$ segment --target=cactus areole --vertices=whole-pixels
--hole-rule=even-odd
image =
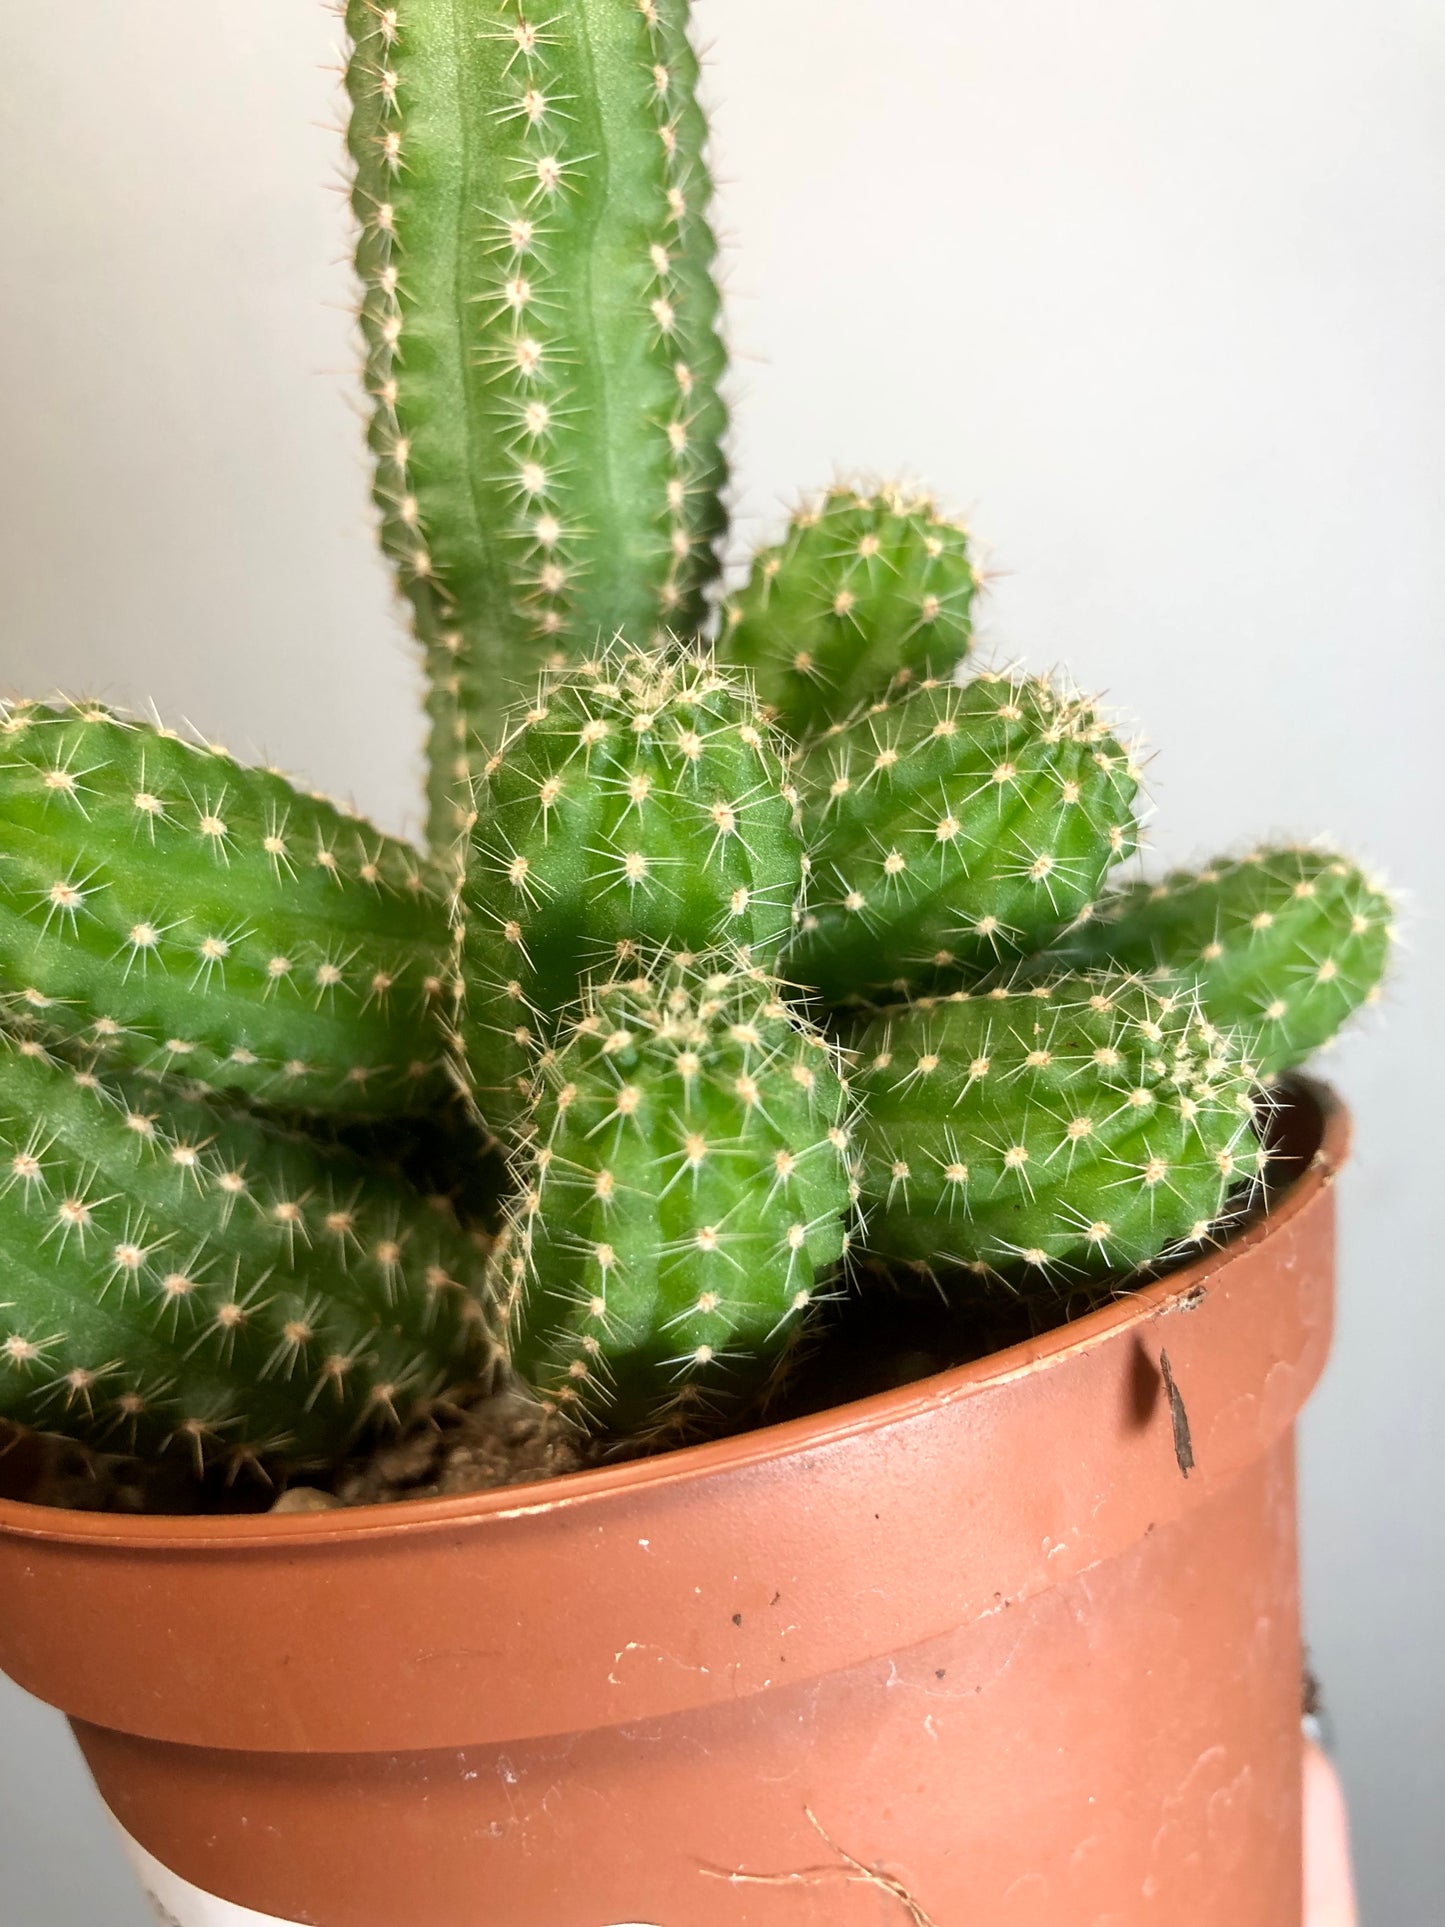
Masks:
[[[0,1666],[66,1712],[162,1914],[182,1927],[873,1927],[1110,1920],[1229,1927],[1299,1918],[1299,1717],[1291,1427],[1327,1350],[1338,1113],[1294,1073],[1380,990],[1393,930],[1388,896],[1343,854],[1293,842],[1141,875],[1146,761],[1118,720],[1061,674],[978,661],[974,627],[988,586],[975,536],[921,489],[838,480],[723,584],[725,373],[697,60],[679,0],[346,0],[348,129],[365,386],[380,535],[420,650],[427,716],[426,851],[214,743],[82,697],[0,705]]]

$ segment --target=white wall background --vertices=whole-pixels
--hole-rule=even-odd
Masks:
[[[1338,1732],[1369,1916],[1384,1927],[1420,1927],[1439,1918],[1445,1802],[1445,1428],[1442,1423],[1440,896],[1445,754],[1445,13],[1431,0],[1216,0],[1209,8],[1104,0],[698,0],[711,69],[739,382],[739,528],[748,539],[775,522],[780,502],[841,466],[925,476],[987,535],[1001,574],[987,616],[995,644],[1110,690],[1158,743],[1156,843],[1166,856],[1201,854],[1257,830],[1334,831],[1409,888],[1413,938],[1387,1013],[1335,1059],[1359,1120],[1356,1164],[1345,1185],[1341,1318],[1335,1360],[1304,1427],[1308,1631]],[[316,0],[55,0],[6,3],[0,239],[0,684],[145,697],[356,797],[391,826],[419,820],[416,679],[371,548],[349,342],[330,58],[338,26]],[[0,1923],[7,1927],[132,1927],[141,1917],[58,1722],[0,1685]]]

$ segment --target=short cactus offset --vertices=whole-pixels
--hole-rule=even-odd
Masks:
[[[519,715],[482,774],[459,901],[464,1005],[459,1029],[465,1079],[492,1129],[506,1129],[528,1070],[524,1046],[577,997],[587,971],[609,972],[639,944],[704,950],[722,942],[744,948],[757,963],[773,963],[792,926],[802,860],[784,762],[743,680],[684,650],[640,651],[619,647],[545,679],[534,703]]]
[[[980,582],[967,528],[943,517],[930,499],[887,487],[873,494],[838,488],[794,514],[783,542],[756,555],[747,585],[725,605],[720,652],[752,673],[761,698],[785,728],[801,737],[844,718],[859,704],[933,674],[945,678],[968,650],[972,639],[972,607]]]
[[[719,342],[696,61],[687,40],[687,0],[561,0],[534,10],[515,0],[480,7],[448,0],[350,0],[345,16],[354,47],[348,67],[358,267],[384,545],[412,604],[431,679],[433,842],[451,841],[458,760],[476,738],[494,740],[503,708],[558,649],[590,646],[622,625],[643,641],[660,628],[696,631],[723,524]]]
[[[88,704],[13,704],[0,721],[0,978],[11,1011],[83,1044],[116,1065],[161,1069],[281,1106],[363,1115],[423,1109],[445,1088],[440,1013],[449,981],[446,903],[413,850],[268,771],[241,766],[225,753]]]
[[[1377,995],[1390,951],[1393,911],[1388,897],[1351,862],[1320,847],[1261,847],[1242,857],[1219,857],[1198,872],[1173,871],[1160,883],[1141,883],[1102,900],[1063,940],[1058,950],[1073,964],[1113,962],[1133,970],[1163,969],[1186,972],[1197,982],[1203,1006],[1214,1022],[1239,1029],[1262,1075],[1271,1076],[1295,1066],[1328,1041],[1360,1006]]]
[[[485,1249],[406,1183],[229,1108],[187,1098],[166,1080],[105,1080],[53,1058],[34,1040],[0,1033],[0,1238],[6,1261],[0,1292],[0,1416],[120,1452],[182,1450],[199,1465],[216,1460],[292,1467],[327,1463],[367,1431],[393,1427],[480,1376],[493,1350],[480,1299]]]
[[[690,1423],[755,1391],[786,1349],[845,1249],[845,1219],[853,1196],[849,1104],[831,1046],[783,1001],[778,985],[760,969],[680,962],[589,991],[580,1019],[566,1031],[537,1088],[521,1199],[500,1269],[511,1362],[547,1398],[588,1420],[627,1432]]]
[[[1027,989],[955,994],[878,1014],[857,1041],[862,1183],[870,1247],[883,1256],[926,1264],[940,1272],[955,1264],[1006,1281],[1067,1281],[1129,1271],[1210,1234],[1239,1188],[1257,1178],[1264,1157],[1255,1135],[1252,1075],[1231,1038],[1201,1017],[1192,988],[1102,974],[1063,978]]]
[[[1004,958],[1042,947],[1093,899],[1110,867],[1134,851],[1138,768],[1092,703],[1040,679],[1015,672],[982,674],[961,688],[929,681],[819,737],[800,765],[799,782],[810,861],[807,913],[788,964],[789,973],[833,1001],[954,984]]]

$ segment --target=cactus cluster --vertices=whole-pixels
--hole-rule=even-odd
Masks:
[[[719,305],[685,0],[349,0],[352,197],[380,531],[422,642],[430,723],[427,857],[270,771],[90,702],[11,703],[0,722],[0,1418],[116,1449],[289,1475],[496,1382],[622,1441],[668,1441],[758,1413],[822,1301],[855,1292],[848,1253],[927,1271],[947,1297],[1109,1288],[1219,1235],[1260,1189],[1270,1086],[1376,993],[1390,947],[1390,903],[1347,859],[1314,848],[1270,847],[1155,882],[1114,880],[1138,846],[1139,756],[1094,702],[1056,680],[1007,668],[960,676],[982,583],[971,535],[920,494],[836,487],[796,515],[719,612],[710,608],[723,532]]]

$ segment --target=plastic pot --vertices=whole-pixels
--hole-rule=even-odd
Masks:
[[[737,1438],[526,1489],[321,1515],[128,1519],[0,1503],[0,1665],[68,1715],[106,1803],[146,1855],[156,1893],[183,1927],[250,1927],[253,1915],[316,1927],[613,1927],[1291,1927],[1300,1920],[1301,1737],[1293,1425],[1329,1349],[1333,1236],[1331,1180],[1346,1150],[1347,1122],[1327,1094],[1310,1087],[1288,1125],[1306,1167],[1264,1222],[1221,1251],[1046,1336],[891,1393]]]

